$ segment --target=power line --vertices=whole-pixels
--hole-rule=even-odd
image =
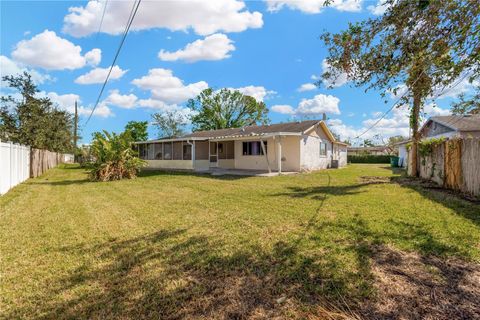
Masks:
[[[105,14],[106,13],[106,9],[108,4],[108,0],[105,0],[105,4],[104,5],[102,14],[98,30],[96,35],[95,42],[97,42],[99,33],[100,33],[103,23]]]
[[[139,7],[140,4],[142,0],[135,0],[134,5],[133,3],[132,9],[123,34],[122,39],[117,50],[113,60],[106,78],[103,84],[95,104],[85,124],[86,125],[87,125],[93,114],[98,105],[104,90],[116,61],[120,53],[122,47],[128,34],[130,28],[132,24]]]

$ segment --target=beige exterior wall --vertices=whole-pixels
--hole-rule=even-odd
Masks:
[[[298,136],[286,136],[281,138],[282,144],[282,171],[300,171],[300,141]],[[260,170],[268,170],[268,167],[266,159],[264,155],[260,156],[244,155],[242,154],[243,150],[242,143],[244,141],[258,141],[258,139],[254,139],[250,140],[245,140],[235,141],[235,169]],[[277,140],[271,138],[263,140],[267,142],[267,152],[268,160],[270,164],[270,168],[274,171],[278,170],[277,145]]]
[[[145,160],[147,163],[147,168],[154,169],[175,169],[188,170],[192,170],[193,168],[193,161],[191,160]]]
[[[331,162],[333,154],[332,153],[332,144],[322,129],[318,127],[304,135],[300,142],[301,164],[301,170],[312,170],[325,169],[330,167]],[[326,156],[320,156],[320,143],[326,143],[327,147],[327,151]]]
[[[195,160],[194,163],[194,170],[197,171],[204,171],[209,169],[209,161],[207,160]]]
[[[218,159],[218,167],[221,168],[230,169],[234,169],[235,167],[235,159]]]

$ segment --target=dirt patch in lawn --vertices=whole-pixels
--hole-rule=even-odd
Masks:
[[[387,247],[382,246],[374,248],[372,258],[372,271],[376,280],[374,285],[378,291],[377,299],[365,305],[361,313],[365,318],[398,319],[480,319],[480,265],[456,259],[441,259],[437,257],[427,257],[414,253],[407,253]]]

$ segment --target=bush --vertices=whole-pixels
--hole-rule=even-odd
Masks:
[[[132,147],[133,141],[131,135],[128,131],[120,134],[109,133],[105,130],[102,134],[98,132],[94,134],[94,139],[91,146],[91,154],[95,160],[91,164],[90,179],[94,181],[104,181],[119,180],[125,178],[135,178],[141,167],[145,166],[146,162],[138,158],[137,153]]]
[[[389,155],[347,155],[347,159],[348,163],[390,163],[390,158],[393,156]]]

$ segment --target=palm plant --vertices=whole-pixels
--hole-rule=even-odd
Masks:
[[[137,153],[132,147],[133,139],[128,131],[120,134],[110,133],[104,130],[103,133],[97,132],[94,135],[94,139],[91,146],[91,153],[95,159],[91,166],[90,179],[94,181],[104,181],[119,180],[125,178],[131,179],[136,177],[139,171],[146,163],[138,157]]]

